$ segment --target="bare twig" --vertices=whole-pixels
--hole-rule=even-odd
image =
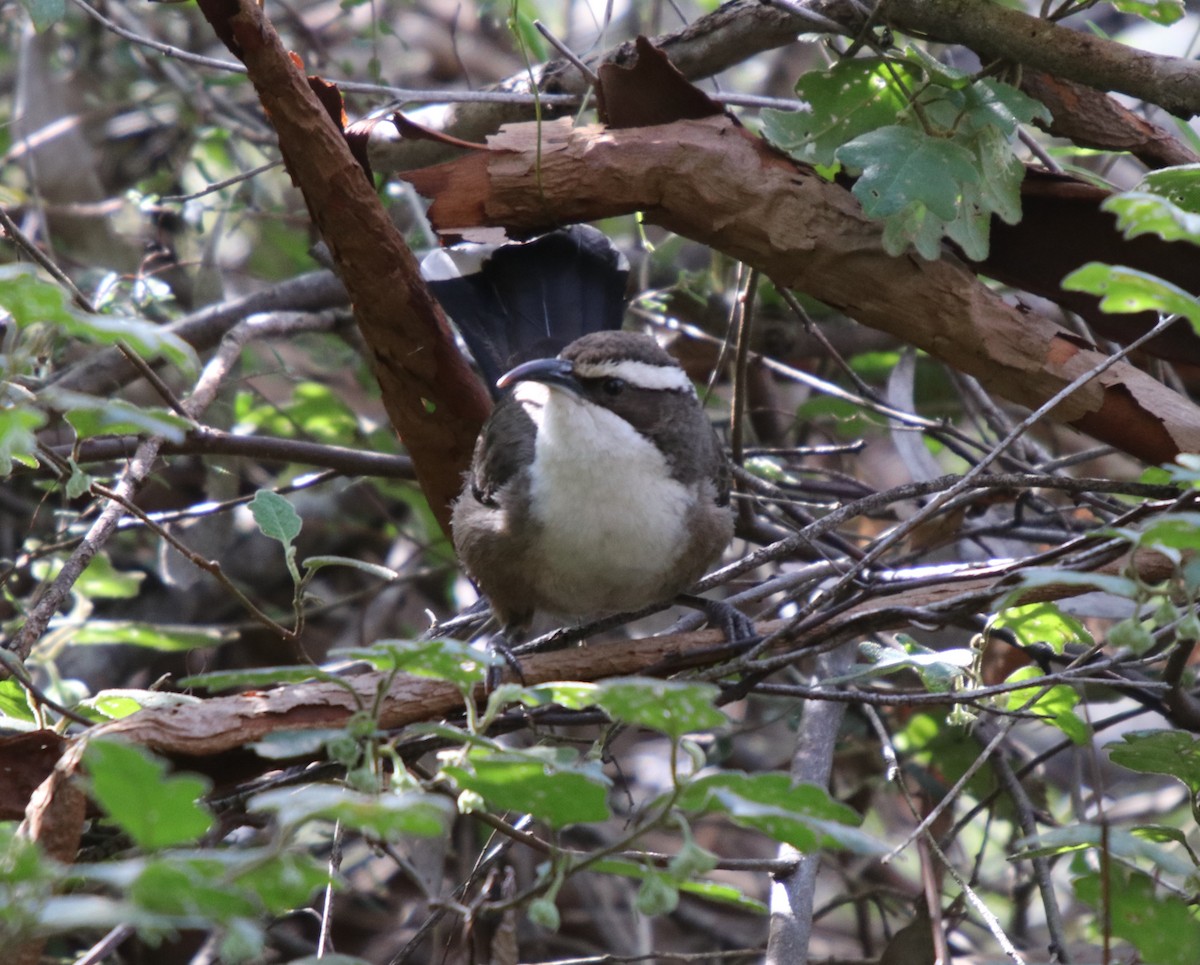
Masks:
[[[804,965],[808,961],[816,878],[820,863],[820,850],[803,855],[789,844],[779,846],[779,860],[796,861],[796,870],[773,880],[771,891],[771,922],[766,960],[769,965]],[[796,745],[791,768],[791,776],[795,782],[828,786],[837,737],[845,711],[844,704],[812,702],[805,705],[796,736]],[[842,647],[818,658],[817,674],[822,677],[843,675],[853,662],[853,648]]]
[[[879,539],[855,565],[852,569],[820,596],[826,599],[835,599],[853,583],[864,569],[907,536],[920,525],[931,518],[951,499],[961,493],[1018,439],[1056,406],[1129,354],[1179,320],[1179,316],[1171,316],[1163,319],[1140,337],[1117,351],[1074,379],[1019,423],[957,482],[935,496],[911,517]],[[769,637],[758,646],[764,650],[775,642]],[[794,622],[797,629],[805,624],[806,617],[799,617]],[[820,604],[815,600],[812,605],[815,610]]]
[[[9,239],[33,261],[41,267],[71,294],[72,300],[84,311],[94,314],[96,310],[92,303],[61,268],[31,239],[19,227],[4,208],[0,205],[0,225]]]

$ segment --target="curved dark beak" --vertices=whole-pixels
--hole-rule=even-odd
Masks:
[[[533,381],[564,388],[574,393],[579,393],[581,388],[574,374],[572,362],[558,358],[547,358],[528,361],[519,365],[502,375],[496,384],[499,389],[506,389],[522,381]]]

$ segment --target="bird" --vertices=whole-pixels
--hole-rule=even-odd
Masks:
[[[515,643],[539,612],[565,620],[584,620],[679,601],[715,615],[729,636],[753,633],[747,618],[719,602],[684,594],[720,558],[734,534],[729,464],[723,447],[684,369],[650,334],[622,330],[628,264],[605,235],[591,226],[575,225],[527,242],[451,256],[441,249],[422,264],[431,288],[458,328],[495,396],[494,408],[479,435],[461,493],[451,509],[455,551],[501,625],[505,642]]]

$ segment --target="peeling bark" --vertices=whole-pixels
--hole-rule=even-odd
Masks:
[[[417,189],[435,199],[430,214],[438,230],[448,234],[485,223],[531,233],[561,224],[641,211],[648,220],[721,251],[763,272],[778,284],[807,293],[868,326],[896,336],[976,378],[992,392],[1025,406],[1036,408],[1106,356],[1092,348],[1071,343],[1072,336],[1044,316],[1007,304],[978,279],[967,265],[948,255],[932,263],[913,255],[891,257],[883,250],[880,225],[867,219],[853,195],[779,153],[725,117],[624,130],[591,126],[572,129],[567,121],[509,126],[489,140],[490,152],[407,175]],[[1170,461],[1179,451],[1200,451],[1200,408],[1128,363],[1121,361],[1056,408],[1053,417],[1151,463]]]
[[[250,0],[201,0],[201,9],[223,41],[243,62],[277,133],[288,170],[303,193],[311,215],[331,253],[367,345],[388,415],[413,459],[418,482],[444,529],[449,532],[449,504],[461,489],[461,479],[489,405],[487,394],[455,345],[449,326],[420,276],[416,260],[381,205],[373,186],[351,154],[344,138],[285,49],[262,9]]]

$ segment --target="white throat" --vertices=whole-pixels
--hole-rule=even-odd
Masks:
[[[530,468],[530,498],[541,558],[547,561],[540,587],[546,608],[563,615],[590,616],[662,602],[663,577],[675,570],[688,542],[687,517],[695,492],[670,476],[670,468],[660,449],[619,416],[568,391],[531,381],[518,384],[513,393],[537,425],[535,456]]]

